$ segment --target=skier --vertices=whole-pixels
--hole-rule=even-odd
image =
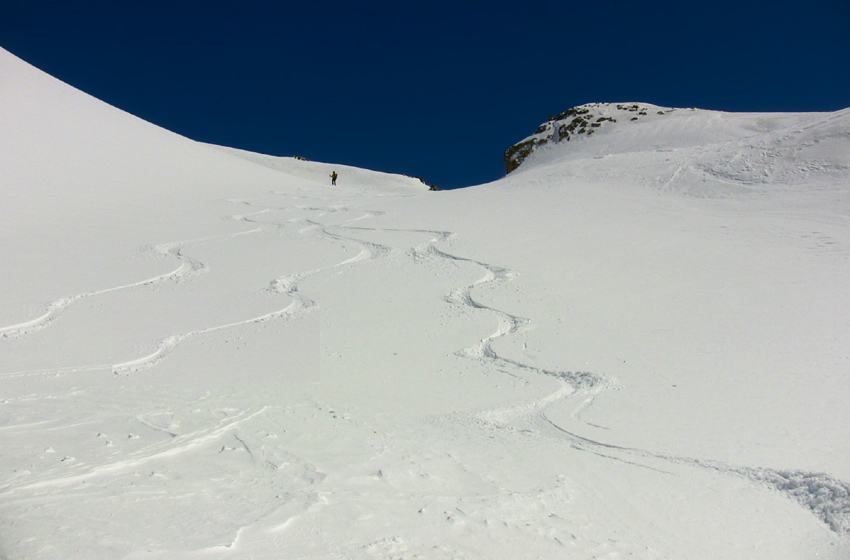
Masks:
[[[330,176],[332,185],[336,185],[336,181],[338,177],[336,171],[333,171],[331,175]]]

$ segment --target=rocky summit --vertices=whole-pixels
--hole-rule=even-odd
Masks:
[[[504,157],[507,173],[514,171],[536,150],[542,146],[585,139],[618,123],[633,123],[651,115],[658,116],[674,112],[678,109],[661,107],[652,104],[651,103],[590,103],[571,108],[559,114],[550,116],[546,122],[540,125],[533,134],[506,150]]]

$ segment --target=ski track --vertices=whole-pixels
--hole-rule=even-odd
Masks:
[[[328,226],[308,218],[295,218],[311,225],[298,231],[302,235],[309,229],[318,229],[321,235],[335,242],[354,243],[360,247],[358,254],[333,265],[280,277],[270,282],[268,290],[289,296],[293,301],[284,308],[243,320],[168,336],[157,343],[153,352],[144,356],[115,364],[102,364],[5,373],[0,376],[6,378],[32,376],[58,376],[74,373],[104,370],[111,370],[114,375],[127,375],[154,367],[166,358],[187,338],[246,325],[297,316],[315,306],[315,301],[299,292],[298,283],[313,275],[383,256],[392,251],[390,247],[360,240],[328,231],[332,228],[344,228],[346,225]],[[36,320],[0,329],[0,337],[17,336],[30,333],[45,327],[57,317],[60,311],[74,301],[84,298],[130,288],[165,282],[173,279],[179,282],[189,281],[207,269],[202,262],[183,254],[182,247],[188,244],[223,239],[260,232],[266,228],[260,226],[249,231],[157,245],[149,249],[161,254],[171,256],[181,261],[181,265],[174,271],[138,282],[59,300],[53,304],[59,311],[52,310]],[[338,204],[329,206],[299,206],[298,209],[318,212],[319,216],[351,210],[347,205]],[[249,214],[233,215],[231,219],[252,222],[250,217],[270,212],[270,207]],[[372,211],[355,218],[348,223],[381,215],[382,212]],[[253,205],[250,201],[230,200],[230,202]],[[25,331],[24,326],[33,326]]]
[[[594,397],[603,390],[618,388],[614,381],[597,373],[551,370],[501,356],[493,349],[494,341],[529,330],[532,320],[485,305],[474,298],[473,289],[486,283],[508,283],[517,275],[511,269],[452,254],[437,248],[435,244],[455,239],[455,233],[435,230],[357,227],[349,224],[379,216],[382,212],[367,212],[340,225],[326,225],[316,219],[294,218],[289,223],[303,222],[309,225],[297,231],[300,236],[314,230],[333,242],[357,244],[359,253],[334,265],[282,276],[271,281],[268,290],[289,296],[293,301],[285,308],[244,320],[169,336],[161,341],[153,352],[145,356],[110,366],[98,365],[11,373],[3,376],[53,375],[110,368],[114,374],[130,374],[156,366],[181,343],[190,337],[245,325],[296,316],[316,306],[316,302],[299,291],[298,286],[304,279],[328,271],[379,258],[393,251],[391,247],[346,236],[338,231],[374,231],[428,234],[431,239],[407,252],[414,261],[431,257],[457,263],[469,263],[484,269],[484,276],[472,283],[449,292],[443,299],[450,304],[490,313],[497,319],[497,330],[474,345],[457,351],[458,356],[476,361],[505,373],[511,370],[519,372],[521,377],[541,375],[558,379],[562,387],[540,399],[512,407],[482,411],[473,415],[480,421],[502,426],[530,422],[539,434],[567,441],[576,449],[646,468],[658,469],[645,463],[647,459],[692,466],[746,479],[764,488],[779,492],[809,510],[835,532],[846,536],[850,535],[850,485],[825,473],[732,466],[710,460],[681,457],[610,444],[584,437],[568,430],[549,419],[545,411],[553,403],[564,400],[580,401],[570,416],[582,423],[579,412],[592,404]],[[229,235],[157,245],[151,250],[180,260],[180,266],[172,272],[129,284],[59,299],[50,304],[47,313],[30,321],[0,328],[0,338],[18,337],[45,328],[75,301],[120,290],[171,281],[187,282],[205,270],[204,264],[182,253],[186,244],[255,233],[264,230],[262,226],[252,230]],[[160,458],[166,458],[214,440],[238,425],[266,411],[265,407],[207,431],[175,436],[169,445],[154,446],[120,461],[95,467],[84,473],[48,479],[1,491],[5,493],[39,489],[70,484],[95,476],[110,474]],[[296,209],[317,212],[317,217],[353,210],[345,204],[327,206],[305,205]],[[273,211],[269,206],[258,211],[230,217],[236,220],[257,223],[250,218]],[[240,538],[241,528],[231,543],[223,548],[233,547]],[[235,203],[254,205],[251,201],[230,200]],[[668,181],[673,182],[681,167]]]
[[[547,417],[544,410],[539,410],[538,419],[557,437],[567,439],[575,448],[590,452],[616,460],[623,460],[621,455],[650,459],[657,459],[676,464],[683,464],[720,473],[727,476],[734,476],[746,479],[755,484],[769,490],[779,492],[809,510],[833,531],[846,536],[850,536],[850,484],[825,473],[791,470],[782,470],[760,467],[736,466],[711,460],[683,457],[628,447],[614,445],[583,437],[560,426]]]
[[[136,282],[95,291],[88,292],[58,299],[48,305],[48,311],[43,315],[32,320],[0,328],[0,340],[14,338],[34,333],[52,324],[62,313],[70,305],[82,299],[93,297],[124,290],[174,281],[180,283],[190,281],[205,271],[207,267],[198,260],[184,254],[181,249],[188,244],[257,233],[263,228],[256,228],[249,231],[198,239],[160,244],[152,247],[143,248],[142,251],[151,251],[161,255],[175,258],[181,264],[173,271]]]
[[[645,468],[658,469],[629,459],[648,458],[713,470],[725,475],[742,477],[764,488],[779,492],[809,510],[835,532],[850,537],[850,484],[823,473],[752,467],[729,466],[719,462],[681,457],[608,444],[580,436],[564,429],[546,416],[546,408],[557,401],[566,400],[580,401],[570,415],[581,423],[580,412],[591,405],[596,395],[603,391],[619,388],[614,381],[597,373],[550,370],[500,356],[492,347],[493,341],[529,329],[531,319],[514,315],[476,301],[472,294],[474,288],[486,283],[509,283],[517,274],[510,269],[451,254],[436,248],[435,243],[453,238],[454,233],[422,230],[386,230],[429,233],[436,236],[423,247],[417,248],[417,254],[424,252],[450,261],[472,263],[484,269],[485,275],[470,285],[456,289],[445,296],[447,302],[472,309],[488,311],[496,317],[499,326],[494,333],[482,339],[478,344],[458,351],[456,355],[479,361],[486,366],[548,376],[558,379],[562,384],[559,389],[536,401],[508,408],[485,411],[475,414],[479,419],[500,424],[511,424],[518,418],[530,419],[541,432],[569,441],[574,448]]]
[[[456,235],[452,232],[417,229],[388,229],[360,227],[345,225],[339,227],[343,229],[428,234],[433,236],[428,242],[412,249],[409,254],[415,259],[431,256],[454,262],[471,263],[484,269],[485,275],[469,285],[453,290],[444,297],[448,303],[478,311],[486,311],[494,315],[498,323],[497,330],[474,345],[457,351],[458,356],[478,361],[488,367],[502,371],[513,370],[522,374],[543,375],[557,379],[562,383],[559,389],[536,401],[502,409],[492,410],[476,413],[478,419],[498,424],[513,424],[520,420],[530,421],[541,434],[567,440],[574,448],[639,467],[666,472],[636,459],[653,459],[715,471],[727,476],[742,477],[766,489],[779,492],[809,510],[835,532],[850,537],[850,485],[827,474],[754,467],[731,466],[714,461],[681,457],[609,444],[580,436],[561,427],[546,416],[546,409],[555,402],[566,400],[579,401],[570,416],[581,423],[580,412],[591,405],[600,392],[619,388],[618,384],[605,376],[590,372],[552,370],[500,356],[491,346],[496,340],[528,330],[531,325],[531,320],[486,305],[476,300],[472,293],[475,288],[487,283],[507,283],[518,275],[511,269],[448,253],[436,247],[436,243],[453,239]]]
[[[450,261],[472,263],[484,269],[485,275],[471,284],[453,291],[445,296],[445,300],[451,304],[469,307],[474,310],[485,310],[495,315],[499,325],[496,332],[482,339],[478,344],[458,351],[457,355],[485,362],[489,365],[517,369],[527,372],[557,378],[570,387],[568,393],[593,390],[597,391],[606,387],[614,387],[616,383],[605,377],[591,372],[575,372],[546,369],[501,356],[492,347],[493,342],[501,338],[528,330],[532,323],[530,319],[512,314],[486,305],[475,300],[472,294],[474,288],[486,283],[504,283],[509,282],[518,275],[510,269],[447,253],[434,246],[435,241],[429,244],[427,251],[431,254]],[[566,396],[561,388],[557,393],[561,397]]]
[[[271,281],[268,289],[273,292],[288,295],[293,301],[285,308],[248,319],[171,336],[161,341],[154,352],[140,358],[113,365],[112,368],[114,375],[129,374],[153,367],[163,360],[182,342],[191,337],[255,323],[261,323],[272,320],[293,317],[308,310],[316,305],[315,301],[299,292],[298,284],[305,279],[320,273],[340,268],[367,260],[376,259],[389,253],[392,249],[383,245],[367,242],[328,231],[332,227],[344,228],[345,226],[327,226],[315,220],[305,219],[312,226],[320,230],[322,235],[334,241],[353,242],[361,247],[357,255],[330,266],[283,276]],[[298,208],[325,213],[348,211],[346,206]],[[379,214],[372,212],[368,212],[364,215],[351,221],[355,221]],[[260,211],[252,214],[260,214],[265,212]]]
[[[652,460],[685,465],[717,472],[723,475],[743,478],[767,490],[778,492],[809,510],[833,531],[844,536],[850,536],[850,484],[825,473],[730,465],[712,460],[684,457],[611,444],[585,437],[566,429],[546,416],[546,406],[556,400],[553,394],[537,403],[504,411],[514,414],[525,413],[526,419],[538,429],[540,433],[558,439],[566,440],[576,449],[592,453],[596,455],[650,469],[659,470],[651,465]],[[562,393],[558,398],[585,398],[572,412],[571,417],[579,419],[579,410],[592,403],[594,396],[600,391],[593,386],[590,391],[583,389],[574,393]],[[483,419],[499,422],[499,411],[488,411],[477,416]]]

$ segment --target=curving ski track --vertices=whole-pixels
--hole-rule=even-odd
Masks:
[[[36,332],[47,327],[55,321],[67,307],[80,300],[123,290],[164,283],[171,281],[182,282],[190,281],[206,270],[206,266],[201,262],[183,253],[182,248],[188,244],[257,233],[263,228],[256,228],[249,231],[226,235],[176,242],[166,243],[143,249],[143,251],[151,251],[160,255],[175,258],[180,264],[176,269],[170,272],[141,280],[136,282],[61,298],[54,301],[48,305],[48,311],[43,315],[32,320],[0,328],[0,340],[7,338],[15,338]]]
[[[114,374],[128,374],[154,367],[190,337],[259,322],[294,317],[316,306],[316,302],[298,290],[299,283],[314,275],[382,257],[393,251],[390,247],[344,235],[340,231],[376,231],[425,234],[432,236],[427,242],[412,248],[406,253],[415,261],[429,257],[471,264],[484,269],[484,275],[474,282],[451,291],[443,297],[450,304],[490,313],[497,319],[497,329],[474,345],[457,351],[457,355],[503,371],[512,370],[523,376],[541,375],[557,379],[562,383],[559,389],[536,401],[506,408],[483,411],[474,414],[479,420],[500,425],[530,424],[538,434],[566,441],[574,448],[645,468],[655,468],[645,463],[648,459],[688,465],[730,476],[742,477],[764,488],[781,493],[810,511],[835,532],[850,537],[850,485],[825,473],[733,466],[710,460],[682,457],[611,444],[584,437],[553,422],[546,414],[546,408],[559,401],[577,400],[572,416],[580,421],[579,411],[592,404],[594,397],[602,391],[617,387],[613,380],[597,373],[550,370],[499,355],[493,348],[494,341],[526,331],[532,320],[486,305],[473,296],[474,288],[489,283],[508,283],[517,275],[512,269],[448,253],[436,247],[437,243],[450,241],[456,236],[453,232],[418,229],[372,228],[349,225],[382,214],[369,211],[340,225],[327,225],[311,218],[295,218],[289,223],[304,222],[309,226],[298,230],[299,236],[313,230],[332,242],[355,243],[360,249],[356,255],[329,266],[282,276],[270,281],[268,290],[288,296],[292,301],[284,308],[244,320],[169,336],[161,341],[151,354],[109,366],[101,365],[12,373],[5,376],[59,374],[76,371],[89,371],[110,368]],[[204,264],[184,254],[181,248],[190,243],[254,233],[264,230],[261,226],[252,230],[231,235],[156,245],[152,250],[179,260],[180,266],[171,272],[129,284],[59,299],[50,304],[45,314],[30,321],[0,328],[0,338],[18,337],[42,329],[54,322],[64,309],[78,300],[116,291],[171,281],[187,282],[205,270]],[[86,477],[110,473],[125,467],[168,455],[218,437],[235,424],[262,413],[264,408],[242,419],[206,432],[181,435],[178,443],[112,464],[103,465],[84,473],[32,483],[14,490],[32,489],[70,483]],[[298,209],[318,212],[319,216],[352,210],[344,205],[324,206],[303,206]],[[230,218],[255,223],[252,217],[269,212],[271,207]],[[254,203],[233,200],[248,205]]]
[[[384,230],[425,233],[435,235],[430,241],[414,250],[412,254],[420,256],[424,253],[452,261],[471,263],[485,269],[485,275],[471,284],[454,290],[444,297],[450,304],[491,312],[498,320],[498,329],[492,334],[483,338],[475,345],[459,350],[456,355],[482,362],[488,366],[553,377],[562,382],[561,388],[537,401],[505,409],[485,411],[477,414],[478,418],[502,424],[511,424],[518,418],[530,419],[542,433],[569,441],[574,448],[646,468],[654,467],[623,458],[650,458],[712,470],[728,476],[742,477],[765,488],[779,492],[807,509],[837,533],[850,536],[850,484],[824,473],[731,466],[719,462],[681,457],[608,444],[580,436],[559,426],[546,416],[546,408],[557,401],[572,399],[579,401],[571,415],[580,420],[579,412],[591,404],[598,393],[607,389],[617,388],[617,384],[607,377],[595,373],[550,370],[500,356],[493,348],[493,342],[529,328],[531,320],[486,305],[476,300],[471,291],[482,284],[510,282],[517,274],[510,269],[451,254],[436,248],[435,243],[453,238],[454,233],[428,230]]]
[[[293,301],[284,308],[244,320],[197,330],[170,336],[160,342],[154,352],[140,358],[112,365],[113,374],[131,374],[157,365],[182,342],[191,337],[250,324],[291,317],[304,312],[315,306],[315,301],[299,292],[298,285],[304,279],[323,272],[339,268],[362,261],[378,258],[388,253],[390,248],[382,245],[370,243],[329,232],[329,227],[310,219],[304,220],[319,229],[324,236],[335,241],[351,241],[361,246],[358,254],[333,265],[299,273],[282,276],[271,281],[268,290],[289,296]],[[323,208],[309,208],[313,210],[328,210]],[[254,214],[264,213],[261,211]]]

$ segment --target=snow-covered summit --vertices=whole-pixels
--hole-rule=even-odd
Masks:
[[[506,151],[505,160],[508,172],[532,166],[640,154],[640,165],[631,166],[640,181],[654,181],[660,186],[675,187],[685,173],[688,185],[708,181],[748,185],[808,181],[826,175],[834,179],[836,174],[846,174],[850,168],[850,109],[829,113],[734,113],[697,109],[681,109],[631,102],[627,103],[595,103],[578,106],[551,117],[532,134]],[[606,175],[604,168],[611,167],[611,160],[594,164],[595,174]]]
[[[598,132],[610,133],[616,123],[621,120],[637,121],[642,117],[648,117],[651,110],[653,115],[664,115],[666,111],[674,111],[674,109],[667,109],[650,104],[632,103],[619,104],[601,103],[592,103],[574,107],[556,115],[551,115],[547,121],[539,126],[533,134],[514,145],[505,152],[504,157],[508,173],[514,171],[533,153],[545,145],[588,139]]]

